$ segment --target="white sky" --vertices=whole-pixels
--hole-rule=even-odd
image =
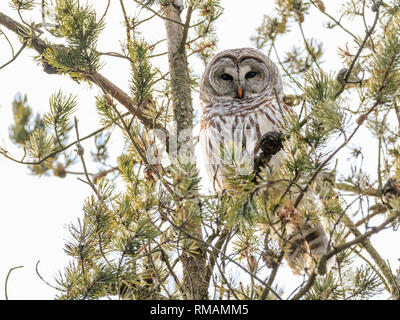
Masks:
[[[8,287],[8,295],[10,299],[53,299],[56,291],[49,287],[39,279],[35,272],[36,261],[41,260],[39,267],[41,275],[50,283],[54,283],[53,277],[67,264],[68,259],[63,250],[65,241],[69,236],[65,226],[83,216],[82,207],[84,200],[91,192],[87,186],[70,175],[63,179],[52,177],[37,177],[29,175],[28,168],[0,157],[0,195],[2,204],[0,214],[0,288],[3,288],[8,269],[22,264],[24,268],[16,270],[10,276]],[[61,89],[66,93],[72,93],[78,95],[79,109],[75,114],[80,121],[79,125],[81,137],[98,128],[98,119],[94,104],[94,96],[98,93],[98,89],[79,85],[65,76],[48,75],[31,59],[36,53],[31,50],[27,50],[14,62],[0,71],[0,146],[5,147],[16,159],[22,156],[21,151],[13,146],[8,137],[9,126],[12,122],[11,103],[17,91],[27,95],[29,104],[35,112],[46,113],[49,107],[48,99],[51,94]],[[275,0],[221,0],[225,10],[217,25],[218,44],[219,50],[251,46],[250,37],[261,23],[263,14],[271,13]],[[349,42],[351,48],[353,44],[346,34],[337,29],[333,32],[322,29],[320,20],[321,16],[316,10],[312,10],[312,18],[306,19],[304,29],[308,38],[312,37],[323,39],[325,50],[325,62],[322,66],[326,70],[338,71],[343,67],[337,53],[337,46]],[[99,41],[99,51],[119,51],[121,42],[125,35],[119,3],[112,1],[107,20],[107,26]],[[101,73],[127,92],[129,87],[129,64],[124,60],[112,58],[103,60],[106,64]],[[372,238],[373,242],[384,257],[388,259],[393,266],[397,266],[398,249],[394,245],[400,241],[398,233],[385,236],[377,235]],[[143,36],[155,41],[164,36],[163,23],[150,23],[143,31]],[[282,51],[302,42],[297,33],[278,43]],[[0,66],[10,59],[10,51],[3,37],[0,37]],[[6,0],[1,0],[0,11],[19,21],[17,13],[10,9]],[[91,1],[101,15],[107,3],[106,0]],[[199,76],[203,70],[203,65],[197,58],[190,60]],[[329,13],[335,13],[338,1],[325,1]],[[361,24],[354,23],[352,27],[353,32],[363,35]],[[371,148],[371,167],[373,171],[376,156]],[[20,47],[15,37],[7,33],[15,45],[15,51]],[[83,142],[88,155],[93,142]],[[122,146],[121,142],[114,138],[113,147]],[[366,141],[360,134],[356,144],[361,144]],[[38,22],[40,18],[40,12],[31,16]],[[165,67],[165,57],[156,61]],[[88,171],[96,172],[98,168],[91,166]],[[4,290],[0,290],[0,299],[4,299]],[[342,163],[347,164],[346,157],[342,157]],[[133,11],[134,6],[128,6],[129,12]],[[293,277],[288,273],[289,282]],[[194,102],[199,101],[195,95]]]

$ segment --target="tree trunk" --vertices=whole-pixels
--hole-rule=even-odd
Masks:
[[[180,14],[184,8],[180,0],[173,0],[170,4],[164,7],[164,19],[167,37],[169,65],[174,118],[176,125],[178,140],[177,138],[176,153],[182,155],[185,150],[185,157],[189,157],[194,155],[194,147],[192,138],[193,120],[194,117],[191,93],[189,71],[185,46],[188,29],[192,8],[188,8],[187,22],[183,25]],[[183,252],[181,259],[184,274],[183,283],[183,288],[187,295],[187,299],[208,299],[208,284],[205,280],[206,259],[200,223],[192,221],[188,224],[191,225],[190,234],[185,241],[196,241],[199,249],[196,254]],[[171,152],[175,151],[170,149]]]

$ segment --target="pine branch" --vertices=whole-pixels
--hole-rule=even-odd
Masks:
[[[352,246],[356,245],[360,245],[366,250],[377,265],[386,279],[390,288],[392,297],[397,300],[400,299],[400,288],[389,267],[385,261],[380,255],[377,250],[373,247],[371,242],[369,238],[370,236],[379,232],[386,228],[390,224],[394,222],[399,216],[392,216],[388,218],[383,222],[379,226],[371,228],[371,230],[363,234],[361,233],[348,216],[349,215],[344,214],[343,221],[346,225],[351,231],[355,237],[354,239],[350,241],[335,247],[322,258],[321,257],[321,261],[325,261],[336,254]]]
[[[338,182],[340,183],[335,183],[335,188],[336,188],[342,191],[347,191],[356,194],[364,195],[367,196],[380,197],[380,192],[376,189],[371,187],[369,188],[363,189],[356,185],[351,185],[347,183],[342,183]]]
[[[345,86],[348,81],[350,77],[354,67],[359,58],[362,51],[363,51],[368,40],[374,31],[377,24],[379,20],[379,12],[380,14],[379,8],[382,2],[382,0],[377,0],[378,2],[376,9],[374,21],[371,27],[367,30],[363,40],[359,47],[359,48],[356,54],[353,58],[347,71],[342,84],[335,95],[335,97],[338,97],[344,90]]]
[[[65,146],[57,149],[51,153],[47,155],[41,159],[37,161],[24,161],[25,155],[24,156],[21,160],[16,159],[8,155],[6,150],[0,148],[0,154],[1,154],[8,159],[14,162],[25,165],[39,165],[43,163],[49,159],[52,158],[59,153],[65,151],[73,146],[79,142],[76,140]],[[86,136],[81,138],[80,141],[83,141],[92,137],[93,137],[107,129],[111,127],[111,124],[102,127],[99,129],[91,133]],[[128,113],[127,112],[124,116],[128,115]]]
[[[138,110],[141,106],[135,106],[132,102],[130,96],[105,77],[98,72],[94,72],[93,74],[88,75],[88,80],[102,88],[122,105],[131,113],[135,115],[143,124],[146,128],[151,129],[155,128],[162,129],[162,127],[155,123]],[[41,55],[45,52],[46,49],[53,47],[57,48],[61,50],[66,50],[65,46],[61,45],[48,44],[38,36],[32,35],[28,38],[25,32],[27,28],[16,21],[0,12],[0,25],[4,26],[11,31],[22,37],[23,43],[28,42],[30,47],[31,47]],[[56,69],[43,60],[44,71],[49,74],[54,74],[58,73]]]

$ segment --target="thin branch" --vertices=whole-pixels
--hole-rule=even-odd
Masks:
[[[310,276],[307,282],[296,295],[295,294],[291,300],[298,300],[302,298],[312,287],[316,279],[317,274],[314,271]]]
[[[105,10],[100,20],[98,21],[103,21],[105,18],[108,12],[110,5],[111,0],[108,0],[108,2]]]
[[[161,255],[161,259],[165,264],[170,274],[174,279],[175,282],[178,290],[182,295],[182,296],[186,301],[187,297],[186,293],[182,290],[182,286],[181,282],[174,271],[173,268],[169,262],[168,257],[164,250],[160,247]]]
[[[338,26],[347,33],[351,36],[352,36],[356,43],[358,44],[358,40],[356,36],[351,31],[346,28],[336,19],[325,11],[319,10],[321,12],[329,18],[336,23],[337,27]],[[311,4],[312,3],[317,9],[318,7],[315,2],[316,1],[310,0]]]
[[[335,188],[336,188],[342,191],[347,191],[356,194],[364,195],[367,196],[380,197],[380,192],[376,189],[372,187],[366,188],[367,189],[362,189],[360,186],[348,184],[349,183],[335,183]]]
[[[14,48],[11,42],[6,34],[0,29],[0,35],[3,35],[8,43],[10,47],[12,54],[12,56],[15,56]]]
[[[22,16],[21,11],[21,3],[17,9],[17,12],[21,20],[28,28],[37,32],[42,35],[43,31],[40,31],[42,30],[36,28],[35,25],[37,25],[33,22],[30,24],[26,22]],[[40,25],[39,23],[38,27]]]
[[[130,22],[128,17],[126,11],[123,1],[124,0],[120,0],[120,4],[124,19],[126,31],[126,36],[128,45],[128,49],[131,43],[130,28],[131,30]]]
[[[146,9],[150,11],[155,15],[160,18],[165,20],[170,21],[179,25],[183,26],[185,25],[181,22],[177,20],[169,18],[164,15],[162,15],[162,13],[156,11],[149,6],[145,5],[145,4],[138,0],[132,0],[136,3]]]
[[[352,60],[352,61],[345,75],[343,83],[335,95],[335,97],[338,97],[343,91],[347,82],[349,79],[353,69],[359,57],[365,46],[367,41],[372,34],[376,26],[379,19],[379,12],[380,6],[382,1],[380,0],[376,7],[376,11],[375,18],[373,24],[370,29],[366,31],[366,34],[358,50],[358,51]]]
[[[191,17],[194,9],[193,6],[189,6],[187,10],[186,20],[184,26],[182,34],[181,44],[180,45],[180,50],[183,50],[185,46],[188,35],[188,33]]]
[[[363,234],[360,234],[352,240],[334,248],[325,255],[327,259],[348,248],[356,244],[363,244],[364,240],[366,239],[372,235],[377,233],[386,228],[386,226],[395,221],[398,217],[396,216],[391,216],[378,226],[376,227],[372,227],[371,230]]]
[[[271,274],[269,276],[266,288],[263,291],[261,296],[261,300],[265,300],[267,298],[270,291],[269,288],[271,288],[273,283],[275,279],[279,269],[281,265],[281,261],[282,261],[284,255],[284,251],[282,250],[277,260],[275,265],[272,270]]]
[[[17,59],[19,55],[20,55],[27,45],[25,42],[18,51],[12,58],[12,59],[7,62],[1,66],[0,65],[0,70],[2,69]]]
[[[311,49],[309,44],[305,36],[304,31],[302,25],[303,24],[299,22],[298,25],[301,32],[302,37],[307,51],[311,57],[314,62],[321,71],[322,69],[319,64],[317,60],[317,58]]]
[[[7,277],[6,275],[5,286],[5,299],[8,300],[8,283],[9,277],[12,271],[19,268],[23,268],[23,266],[18,266],[11,268],[8,272]]]
[[[218,258],[218,253],[221,249],[227,239],[229,238],[230,230],[225,229],[221,232],[220,236],[213,249],[210,253],[209,256],[209,260],[206,273],[205,278],[206,283],[209,283],[212,274],[214,269],[215,264]],[[209,244],[212,242],[208,241],[206,242]]]
[[[96,52],[100,55],[109,56],[119,58],[125,59],[129,61],[130,62],[132,62],[132,59],[129,57],[119,53],[115,52]]]
[[[78,119],[74,116],[75,130],[77,139],[76,144],[77,150],[76,148],[77,153],[81,160],[82,165],[84,170],[84,174],[86,178],[87,182],[90,186],[101,202],[102,200],[100,194],[99,194],[97,189],[94,185],[89,176],[89,175],[84,157],[84,149],[80,143],[79,133],[78,126]]]
[[[38,267],[38,266],[40,262],[40,260],[38,260],[36,264],[36,265],[35,269],[36,273],[41,280],[47,285],[52,288],[58,291],[60,289],[55,286],[51,284],[44,279],[39,272]]]

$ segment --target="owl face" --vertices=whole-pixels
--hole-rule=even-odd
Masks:
[[[221,100],[239,100],[253,98],[265,93],[272,92],[274,87],[281,91],[280,87],[281,85],[279,72],[275,65],[264,54],[257,50],[250,48],[237,49],[224,51],[215,56],[209,64],[204,73],[201,85],[201,99],[209,102],[216,99]]]
[[[265,64],[253,58],[247,58],[242,61],[236,61],[228,57],[223,57],[212,67],[209,76],[209,82],[217,95],[226,99],[240,99],[253,97],[261,93],[269,83],[269,72]]]

